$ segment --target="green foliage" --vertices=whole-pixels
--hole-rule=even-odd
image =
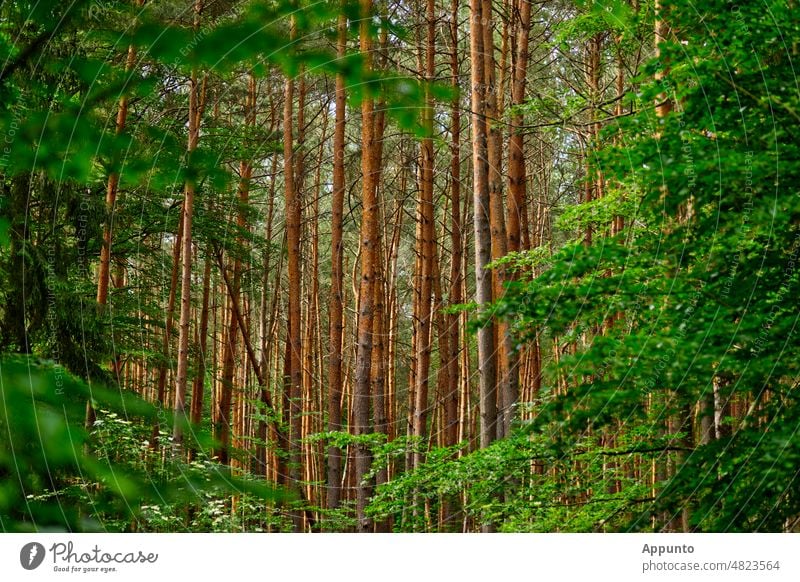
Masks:
[[[506,531],[620,531],[670,528],[680,515],[701,532],[788,529],[800,513],[796,482],[800,465],[797,310],[800,245],[800,146],[797,138],[800,104],[792,71],[800,29],[798,13],[785,3],[737,4],[714,0],[700,6],[679,0],[661,14],[679,35],[660,46],[661,58],[644,64],[623,103],[632,111],[605,128],[599,141],[586,137],[586,113],[608,107],[574,88],[578,67],[566,67],[556,84],[537,86],[537,99],[512,111],[544,123],[532,127],[542,144],[556,143],[572,151],[589,146],[588,162],[605,177],[604,197],[575,206],[579,184],[542,184],[544,205],[554,201],[552,245],[509,255],[492,263],[518,274],[505,298],[486,314],[508,318],[521,343],[536,338],[559,351],[547,363],[541,392],[512,437],[472,453],[468,445],[428,450],[416,439],[329,432],[309,438],[342,448],[367,446],[375,461],[367,479],[419,452],[426,462],[378,488],[368,511],[402,531],[431,531],[440,511],[449,523],[494,524]],[[285,75],[343,75],[351,107],[376,96],[399,128],[423,136],[418,116],[428,88],[438,101],[453,98],[452,90],[377,67],[371,70],[357,50],[338,60],[330,50],[340,9],[345,8],[354,38],[360,17],[357,3],[322,2],[305,11],[295,2],[213,2],[197,26],[183,2],[82,2],[18,1],[0,4],[0,265],[0,352],[21,355],[0,360],[0,527],[5,530],[282,531],[292,527],[285,510],[297,501],[248,474],[234,475],[208,457],[208,435],[194,433],[192,462],[151,447],[153,424],[171,425],[164,413],[114,389],[107,364],[122,353],[148,366],[170,366],[172,356],[142,340],[143,329],[163,331],[165,297],[183,187],[192,182],[197,195],[192,234],[201,260],[219,256],[247,261],[242,286],[258,286],[251,266],[285,253],[283,245],[235,224],[236,163],[248,159],[259,171],[281,146],[276,130],[231,122],[242,101],[244,72],[279,87]],[[652,5],[610,0],[576,3],[546,42],[545,51],[559,51],[570,61],[589,39],[613,39],[615,52],[638,51],[653,28]],[[137,259],[124,285],[111,291],[110,309],[97,309],[93,266],[113,217],[115,256]],[[191,155],[186,152],[187,86],[191,76],[206,89],[202,142]],[[694,439],[712,414],[715,401],[739,403],[744,409],[721,420],[714,438]],[[322,514],[327,529],[353,528],[351,506]],[[372,33],[385,27],[394,41],[411,34],[386,15],[371,22]],[[112,217],[103,202],[111,175],[120,177],[120,195]],[[121,96],[129,98],[129,124],[118,133],[114,121]],[[557,160],[571,179],[584,172],[583,159]],[[672,114],[657,118],[652,106],[667,95],[674,104]],[[636,475],[635,466],[668,466],[670,475]],[[93,427],[82,427],[87,399],[100,411]],[[251,193],[254,207],[272,201],[255,180]],[[620,216],[627,228],[612,237],[611,221]],[[128,45],[137,56],[132,70],[125,66]],[[296,35],[290,38],[288,15],[294,15]],[[257,221],[257,211],[247,209],[248,223]],[[451,305],[448,314],[475,307]],[[281,420],[257,412],[252,419]],[[593,245],[582,243],[591,228]]]
[[[0,435],[0,473],[3,477],[3,486],[0,490],[0,527],[5,531],[38,531],[55,530],[78,531],[123,531],[133,528],[157,531],[164,527],[167,512],[177,528],[206,531],[209,526],[218,527],[212,506],[227,502],[231,495],[239,495],[249,503],[263,507],[291,498],[252,479],[232,476],[229,470],[207,460],[197,460],[187,464],[174,459],[163,459],[151,450],[147,438],[152,424],[162,412],[133,396],[82,382],[60,367],[23,358],[6,358],[0,364]],[[86,400],[90,398],[100,412],[91,434],[82,427]]]
[[[799,14],[782,2],[768,2],[768,7],[712,2],[701,5],[681,1],[670,4],[663,15],[680,36],[661,45],[661,60],[646,62],[637,80],[639,93],[624,100],[636,111],[604,129],[601,149],[589,153],[592,168],[602,171],[606,186],[603,197],[577,206],[565,202],[555,225],[569,238],[553,255],[548,248],[510,255],[492,264],[514,269],[521,275],[490,314],[506,317],[520,341],[537,339],[542,346],[555,344],[560,357],[547,360],[542,389],[512,436],[475,452],[433,449],[424,464],[378,489],[369,510],[378,519],[392,518],[398,531],[429,531],[453,498],[461,500],[455,520],[512,531],[640,531],[676,529],[684,518],[694,531],[780,531],[794,527],[800,508],[796,485],[800,469],[800,424],[797,379],[800,368],[796,298],[800,289],[800,205],[794,186],[800,177],[800,158],[796,131],[800,102],[790,64],[797,51],[783,39],[800,37]],[[561,40],[585,39],[614,25],[596,7],[560,28]],[[652,26],[652,12],[634,17],[610,4],[612,16],[634,27]],[[565,98],[545,95],[523,112],[536,116]],[[734,401],[740,409],[736,414],[723,412],[713,435],[703,434],[713,424],[714,406],[723,411]],[[653,105],[666,95],[675,103],[669,116],[656,117]],[[615,216],[624,218],[625,231],[612,236],[610,225]],[[577,96],[562,120],[582,108]],[[594,243],[585,245],[582,235],[591,227]]]
[[[377,519],[394,518],[396,531],[430,531],[436,511],[463,496],[459,519],[467,519],[477,525],[494,524],[502,531],[559,532],[619,530],[632,515],[639,513],[641,504],[650,500],[650,490],[625,475],[623,463],[609,464],[609,458],[624,458],[626,463],[649,460],[653,454],[604,449],[591,439],[582,439],[568,452],[556,450],[546,438],[519,433],[483,449],[458,457],[464,446],[431,450],[424,464],[379,488],[369,508],[370,513]],[[586,487],[590,482],[592,494],[586,495]],[[461,524],[451,523],[450,528]]]
[[[517,285],[500,308],[528,338],[539,332],[560,338],[564,346],[575,346],[546,375],[546,387],[563,377],[570,388],[566,395],[549,400],[524,433],[551,433],[568,451],[588,427],[594,434],[616,433],[622,421],[640,448],[668,450],[688,446],[690,451],[675,458],[676,472],[646,513],[662,528],[686,507],[693,527],[705,531],[779,530],[800,511],[794,492],[800,449],[795,382],[800,364],[796,332],[800,206],[791,186],[800,172],[795,112],[800,105],[788,63],[792,53],[778,38],[797,38],[800,30],[797,13],[782,3],[730,7],[725,1],[696,5],[679,1],[670,5],[666,18],[679,25],[681,42],[664,43],[661,61],[647,64],[644,73],[665,72],[663,81],[642,86],[640,113],[621,120],[613,133],[623,138],[600,153],[598,160],[609,184],[617,184],[608,197],[566,212],[562,220],[574,229],[607,224],[613,215],[625,215],[627,231],[616,237],[596,240],[592,247],[573,242],[553,256],[549,269],[534,280]],[[658,439],[667,419],[692,418],[694,407],[711,399],[712,386],[717,386],[717,398],[749,403],[743,421],[723,420],[723,436],[706,443],[687,442],[687,432],[698,430],[679,422],[668,434],[670,447]],[[658,119],[650,106],[664,90],[677,103],[671,115]],[[647,528],[650,521],[639,516],[615,527]],[[664,404],[660,416],[652,418],[653,401]],[[708,42],[708,30],[714,30],[714,43]]]

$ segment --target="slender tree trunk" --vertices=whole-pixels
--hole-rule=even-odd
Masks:
[[[222,368],[216,418],[214,425],[214,437],[218,444],[215,455],[221,464],[230,464],[230,445],[231,425],[230,421],[235,371],[235,361],[238,343],[237,324],[233,310],[228,307],[226,330],[224,337]],[[232,282],[233,292],[238,300],[240,292],[240,283],[239,270],[236,266],[234,261]],[[229,269],[229,264],[222,268]]]
[[[275,194],[277,179],[277,169],[278,157],[277,153],[272,153],[271,158],[269,176],[268,206],[265,224],[265,236],[266,246],[263,253],[263,257],[260,299],[259,344],[262,367],[266,366],[265,361],[272,356],[267,346],[269,342],[268,335],[270,331],[267,303],[272,254],[273,224],[275,208]],[[268,129],[269,135],[273,135],[278,121],[277,110],[273,91],[269,90],[269,124]]]
[[[461,209],[461,156],[460,141],[461,137],[460,96],[453,98],[451,113],[451,155],[450,178],[450,233],[451,251],[449,299],[451,304],[462,304],[464,299],[462,269],[463,253]],[[459,366],[460,337],[459,328],[459,313],[446,314],[448,330],[450,351],[448,355],[449,385],[445,394],[445,446],[455,445],[458,441],[459,401],[460,373],[464,373]],[[451,84],[457,91],[459,82],[458,25],[459,0],[452,0],[451,7]]]
[[[104,311],[107,304],[110,278],[110,268],[112,252],[113,224],[113,218],[120,177],[118,171],[114,170],[109,175],[107,180],[105,205],[107,215],[103,231],[103,243],[101,247],[96,298],[100,312]],[[128,112],[128,94],[122,94],[119,100],[115,128],[115,133],[118,137],[124,130],[126,125]],[[96,419],[96,413],[92,405],[91,401],[87,401],[85,421],[86,428],[91,430]],[[135,65],[136,51],[134,45],[129,45],[127,54],[125,71],[129,73]],[[136,5],[141,6],[144,0],[136,0]]]
[[[448,299],[451,306],[464,303],[462,264],[464,259],[463,244],[462,223],[460,142],[461,136],[460,96],[456,95],[451,103],[450,186],[450,261]],[[459,401],[461,378],[465,371],[461,369],[460,360],[461,349],[460,320],[461,315],[457,313],[446,313],[444,319],[446,343],[440,340],[440,350],[446,345],[445,357],[443,363],[447,370],[443,390],[443,435],[442,444],[446,447],[455,446],[459,441],[460,421],[460,405]],[[452,51],[450,56],[451,84],[457,92],[459,81],[458,25],[459,0],[452,0],[450,30]],[[458,496],[450,496],[444,499],[442,506],[442,513],[445,531],[452,531],[458,524]]]
[[[491,233],[489,219],[489,181],[484,77],[483,48],[482,0],[470,0],[470,31],[472,135],[475,253],[476,299],[481,313],[485,313],[486,307],[492,300],[492,283],[491,272],[486,268],[491,260]],[[496,438],[497,411],[496,388],[496,369],[493,324],[487,321],[478,330],[478,351],[480,418],[480,447],[488,447]]]
[[[107,304],[110,277],[110,268],[112,253],[113,223],[113,213],[115,208],[120,176],[116,170],[109,174],[107,182],[105,203],[107,216],[103,232],[103,243],[101,247],[99,268],[98,269],[97,302],[101,307]],[[128,111],[128,94],[123,94],[119,100],[115,130],[116,135],[121,135],[126,126]],[[136,48],[131,44],[128,48],[125,71],[129,73],[133,69],[136,58]],[[137,5],[141,6],[143,0],[137,0]]]
[[[273,221],[275,206],[275,189],[277,181],[277,172],[278,154],[272,154],[271,165],[268,208],[266,220],[266,230],[265,237],[267,246],[264,252],[262,284],[260,308],[261,316],[259,333],[261,354],[260,365],[265,375],[265,384],[260,386],[260,409],[262,417],[258,422],[258,444],[256,448],[256,461],[258,468],[258,474],[268,477],[270,455],[267,443],[269,435],[268,424],[263,416],[267,414],[266,403],[270,397],[269,393],[271,362],[275,340],[274,326],[277,319],[279,293],[275,292],[280,286],[276,283],[273,287],[272,306],[267,310],[267,298],[271,265],[273,229]],[[270,91],[270,120],[269,129],[272,134],[278,121],[278,117],[272,91]],[[276,270],[276,281],[279,280],[282,266],[282,253],[279,258]]]
[[[308,288],[308,317],[306,337],[306,391],[309,408],[312,413],[304,415],[306,422],[304,434],[316,434],[324,431],[322,411],[325,405],[322,376],[324,367],[320,291],[320,252],[319,243],[320,201],[322,194],[322,171],[328,134],[330,99],[324,99],[321,104],[322,125],[319,142],[317,146],[311,219],[309,229],[308,243],[311,247],[311,265]],[[305,481],[309,483],[307,495],[313,506],[322,506],[325,502],[324,486],[321,481],[325,458],[322,443],[309,441],[306,446],[307,463]]]
[[[386,324],[385,311],[386,307],[385,280],[385,270],[381,260],[375,262],[373,334],[373,345],[371,359],[371,395],[373,404],[374,432],[388,435],[385,391],[386,379],[386,347],[385,336]],[[385,483],[388,479],[387,469],[382,468],[375,477],[376,486]],[[385,521],[375,522],[375,529],[379,532],[388,532],[388,525]],[[382,238],[379,234],[377,244],[378,256],[384,256],[381,251],[382,243]]]
[[[362,119],[362,210],[361,237],[361,275],[359,287],[359,310],[356,361],[353,392],[353,431],[356,436],[366,435],[370,430],[370,370],[373,341],[374,295],[375,264],[377,255],[378,209],[373,166],[375,142],[374,135],[374,101],[368,94],[363,98],[361,107]],[[368,446],[362,442],[355,445],[355,463],[357,530],[362,533],[371,530],[371,523],[365,512],[370,489],[364,478],[370,466],[371,458]],[[369,24],[373,11],[372,0],[360,0],[360,50],[364,63],[365,72],[369,73],[372,68],[372,47]]]
[[[585,78],[587,86],[589,99],[589,118],[588,135],[586,139],[586,179],[584,201],[586,203],[600,198],[602,194],[602,177],[597,163],[592,160],[593,153],[599,149],[599,133],[598,110],[600,98],[601,55],[603,40],[603,33],[597,33],[590,38],[586,47],[586,63]],[[584,243],[589,246],[592,242],[595,227],[590,222],[586,229]]]
[[[519,252],[522,248],[521,233],[522,213],[526,203],[526,195],[527,175],[526,170],[524,136],[522,132],[523,116],[515,111],[511,118],[511,130],[509,138],[509,203],[507,224],[508,234],[508,251],[513,252]],[[513,67],[512,94],[512,106],[517,107],[524,103],[527,72],[529,32],[530,28],[531,9],[530,0],[519,0],[519,26],[517,30],[516,51]]]
[[[433,125],[434,105],[430,87],[435,75],[435,0],[426,0],[426,28],[427,34],[425,54],[425,107],[423,115],[423,123],[426,134],[421,143],[421,193],[419,201],[419,215],[420,227],[418,231],[420,238],[418,242],[419,256],[418,264],[420,271],[417,278],[420,288],[417,296],[419,301],[418,318],[414,323],[414,332],[416,336],[416,346],[415,399],[413,421],[413,435],[419,439],[424,439],[427,432],[428,400],[431,351],[432,295],[434,251],[434,203],[433,199],[434,179],[434,166]],[[418,447],[413,456],[413,465],[417,466],[424,460]]]
[[[281,304],[282,294],[275,292],[273,296],[272,306],[270,312],[270,320],[267,328],[270,332],[267,344],[267,348],[274,362],[274,371],[269,372],[269,377],[264,376],[264,384],[262,384],[261,399],[264,410],[271,409],[271,397],[268,388],[273,376],[277,380],[282,377],[281,366],[278,318],[281,311]],[[275,445],[273,454],[275,479],[278,483],[285,484],[288,473],[286,466],[286,458],[284,453],[289,449],[285,431],[279,430],[276,423],[272,423],[271,437]],[[284,230],[281,241],[281,249],[274,275],[273,289],[277,290],[283,288],[282,281],[284,259],[286,244],[286,231]],[[271,410],[272,415],[278,413]]]
[[[328,385],[328,431],[342,431],[342,350],[344,325],[343,318],[343,217],[345,186],[344,152],[346,103],[345,82],[343,75],[339,73],[336,77],[335,100],[335,118],[333,152],[334,156],[331,221],[331,286],[329,308],[329,344]],[[341,499],[342,453],[340,447],[328,446],[327,488],[326,508],[331,509],[338,508]],[[345,56],[347,35],[347,18],[342,7],[338,20],[337,57],[342,60]]]
[[[507,228],[508,240],[508,251],[517,252],[521,251],[523,214],[526,203],[526,194],[527,178],[525,162],[524,137],[520,129],[523,123],[523,116],[516,112],[512,117],[509,145],[509,202]],[[527,68],[531,7],[529,0],[519,0],[519,26],[517,27],[516,50],[513,60],[512,83],[512,106],[519,106],[524,103]],[[502,427],[502,433],[509,436],[514,415],[512,410],[519,398],[519,358],[512,350],[511,339],[508,335],[508,330],[504,329],[505,334],[508,379],[502,382],[503,395]],[[513,278],[514,274],[508,274],[508,278]]]
[[[191,320],[192,270],[192,226],[195,186],[193,179],[188,179],[185,184],[182,220],[183,224],[183,238],[181,246],[181,291],[178,354],[176,374],[174,409],[175,419],[173,434],[173,447],[178,452],[182,444],[182,428],[186,421],[185,407],[188,373],[190,327]],[[187,154],[191,164],[191,155],[197,147],[201,117],[201,108],[197,72],[195,69],[191,74],[189,94],[189,118]],[[196,0],[194,6],[194,24],[195,32],[199,29],[201,13],[203,8],[203,0]]]
[[[623,56],[623,36],[621,33],[616,36],[616,76],[615,80],[616,98],[616,103],[614,112],[615,116],[620,117],[624,114],[623,99],[625,92],[625,72]],[[611,232],[612,236],[621,232],[624,227],[624,217],[621,215],[614,215]],[[614,141],[619,142],[618,137]]]
[[[373,348],[371,360],[371,394],[373,405],[373,417],[374,431],[389,437],[387,405],[387,380],[386,376],[388,368],[386,332],[388,328],[386,289],[388,262],[384,251],[385,241],[386,210],[381,187],[383,162],[383,146],[386,121],[385,110],[386,103],[382,98],[377,104],[374,114],[374,123],[373,130],[375,146],[372,151],[373,181],[380,225],[376,230],[375,262],[373,288],[374,298],[373,333]],[[380,66],[386,66],[388,40],[388,27],[381,26],[379,37]],[[383,467],[375,474],[375,486],[388,482],[388,467]],[[375,532],[390,532],[390,522],[382,519],[374,524]],[[385,2],[380,7],[385,18]]]
[[[387,424],[389,440],[393,440],[397,434],[397,403],[396,399],[397,389],[397,371],[399,312],[397,283],[399,275],[399,259],[401,239],[401,234],[404,226],[405,186],[407,178],[407,171],[401,170],[399,193],[403,196],[395,200],[391,222],[393,226],[391,240],[388,251],[388,280],[387,287],[388,303],[387,314],[388,318],[387,329],[387,356],[388,360],[387,385]],[[391,476],[392,465],[388,468]]]
[[[451,353],[449,330],[442,310],[445,300],[443,294],[442,275],[438,248],[434,252],[433,278],[434,312],[433,317],[439,350],[439,364],[437,372],[437,394],[435,401],[441,412],[439,416],[440,424],[444,425],[447,414],[448,402],[445,395],[451,383],[449,376],[451,370],[448,359]],[[447,446],[447,430],[443,425],[435,432],[439,438],[437,439],[439,446]]]
[[[301,290],[301,258],[300,254],[301,222],[301,200],[295,184],[294,149],[293,129],[294,125],[293,105],[295,80],[287,77],[285,84],[283,129],[284,143],[284,169],[286,224],[288,256],[287,266],[289,282],[288,290],[287,381],[287,395],[289,426],[289,479],[293,487],[298,486],[300,479],[300,401],[302,386],[302,369]],[[302,516],[297,512],[292,512],[296,532],[302,529]],[[291,38],[295,36],[295,24],[292,18],[291,29]]]
[[[665,16],[665,9],[663,0],[655,0],[655,24],[654,29],[656,58],[661,58],[661,45],[666,41],[670,34],[670,27],[667,19]],[[665,117],[672,111],[673,105],[671,96],[664,92],[657,97],[656,110],[657,117],[661,118]],[[669,70],[668,63],[662,63],[661,69],[656,72],[655,79],[658,81],[662,79]]]
[[[482,0],[483,63],[484,67],[485,107],[488,161],[489,209],[492,260],[500,259],[507,254],[507,237],[503,196],[502,155],[503,135],[502,128],[495,126],[502,114],[495,71],[496,67],[494,55],[494,31],[492,9],[492,0]],[[512,379],[510,358],[512,349],[506,322],[500,321],[494,326],[497,355],[496,360],[496,393],[498,418],[496,422],[497,437],[505,437],[505,426],[510,423],[511,406],[516,399],[512,393],[516,391],[517,383]],[[505,278],[505,269],[497,266],[491,273],[494,300],[500,298],[503,293],[503,285]]]
[[[266,386],[265,371],[261,369],[255,350],[252,345],[247,327],[230,278],[223,266],[224,264],[221,252],[217,251],[216,260],[222,276],[224,287],[227,291],[231,310],[244,343],[246,357],[260,386]],[[272,425],[278,443],[284,443],[288,441],[288,435],[276,420]],[[277,418],[276,411],[272,400],[267,392],[264,403],[270,417]],[[313,512],[306,506],[303,511],[307,521],[312,528],[316,525]],[[297,485],[292,488],[298,493],[302,501],[307,505],[305,496],[302,487]]]
[[[209,320],[210,277],[211,271],[211,260],[206,256],[203,277],[203,292],[200,322],[199,341],[200,350],[197,356],[197,372],[193,382],[191,405],[190,414],[191,422],[194,426],[198,426],[202,420],[207,352],[208,324]]]

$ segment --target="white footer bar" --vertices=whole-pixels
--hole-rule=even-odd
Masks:
[[[0,570],[3,580],[60,580],[157,581],[184,577],[198,581],[237,582],[245,580],[339,582],[393,582],[529,580],[611,580],[615,582],[653,580],[732,581],[737,580],[800,581],[800,536],[792,534],[486,534],[385,534],[379,535],[317,534],[1,534],[0,539]]]

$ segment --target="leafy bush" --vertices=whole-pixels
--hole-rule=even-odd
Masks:
[[[230,469],[213,462],[201,451],[191,463],[171,458],[167,451],[152,452],[147,441],[153,423],[158,417],[158,409],[131,395],[86,384],[55,365],[22,358],[5,358],[0,363],[0,474],[3,478],[0,490],[0,527],[5,531],[123,531],[132,529],[150,531],[224,531],[271,526],[282,528],[280,513],[274,508],[277,502],[289,503],[292,498],[251,477],[231,475]],[[85,405],[90,398],[100,411],[91,433],[83,428]],[[229,517],[231,496],[248,511],[240,512],[245,518]]]

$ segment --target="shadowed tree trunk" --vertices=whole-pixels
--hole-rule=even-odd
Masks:
[[[429,404],[428,401],[432,335],[431,331],[434,248],[434,204],[433,200],[434,174],[433,120],[434,106],[430,86],[435,74],[435,0],[427,0],[426,11],[425,81],[425,107],[423,115],[423,123],[426,134],[422,139],[420,148],[421,184],[418,219],[420,223],[417,245],[419,255],[417,280],[419,287],[416,297],[418,301],[417,318],[414,322],[415,344],[416,352],[415,361],[416,365],[414,394],[413,435],[423,441],[426,435]],[[413,456],[412,465],[417,467],[424,459],[418,447]]]
[[[470,0],[470,53],[471,67],[472,149],[473,169],[476,299],[482,313],[492,300],[492,274],[486,267],[490,263],[492,254],[489,215],[489,181],[484,77],[485,71],[483,59],[484,48],[483,43],[484,36],[482,6],[481,0]],[[496,369],[493,324],[486,322],[477,330],[480,413],[480,447],[487,447],[496,437],[497,410],[496,387]]]
[[[526,195],[527,177],[525,161],[524,138],[521,128],[524,121],[523,116],[516,110],[512,116],[509,140],[509,166],[508,170],[509,190],[507,231],[509,252],[519,252],[522,248],[522,235],[521,226],[524,222],[524,209],[526,205]],[[511,96],[512,107],[519,107],[524,103],[528,56],[528,46],[530,27],[531,9],[530,0],[519,0],[518,11],[519,22],[517,28],[516,51],[513,57]],[[509,435],[514,417],[514,408],[519,398],[519,357],[511,351],[511,341],[508,337],[508,381],[502,384],[505,393],[502,399],[504,406],[502,418],[504,435]],[[514,278],[515,273],[507,273],[508,278]]]
[[[343,216],[345,185],[344,157],[346,114],[346,103],[345,82],[343,74],[338,74],[336,78],[335,93],[335,118],[333,150],[334,157],[331,214],[331,284],[329,310],[328,414],[328,431],[339,431],[343,430],[341,405],[342,393],[342,350],[344,325],[343,318]],[[326,508],[331,509],[338,507],[341,499],[342,462],[342,453],[340,447],[328,446],[328,455]],[[337,56],[341,60],[345,55],[347,35],[347,18],[342,10],[338,18]]]
[[[452,101],[451,122],[450,210],[450,233],[451,251],[449,299],[450,304],[461,304],[464,300],[462,266],[463,260],[461,182],[461,151],[460,146],[461,134],[460,99],[457,95]],[[451,313],[446,315],[448,330],[450,351],[448,355],[449,383],[445,396],[445,446],[452,446],[458,442],[459,398],[460,377],[459,354],[460,349],[459,314]],[[458,89],[459,68],[458,47],[458,22],[459,0],[451,0],[451,24],[450,28],[452,49],[451,58],[451,76],[453,89]]]
[[[209,314],[210,283],[211,267],[211,260],[206,256],[204,267],[202,303],[201,311],[199,337],[199,351],[196,364],[197,370],[196,375],[193,382],[190,415],[191,422],[194,426],[198,426],[202,421],[207,352],[207,345]]]
[[[300,248],[302,211],[300,197],[295,184],[294,135],[294,119],[293,110],[295,79],[287,78],[285,84],[283,129],[284,149],[284,172],[288,269],[288,317],[286,383],[287,392],[285,401],[288,406],[289,442],[289,480],[292,487],[298,486],[300,479],[300,399],[302,392],[302,367],[301,292],[301,263]],[[295,531],[302,530],[302,515],[294,510],[292,515]],[[293,18],[291,24],[291,38],[295,37],[295,24]]]

